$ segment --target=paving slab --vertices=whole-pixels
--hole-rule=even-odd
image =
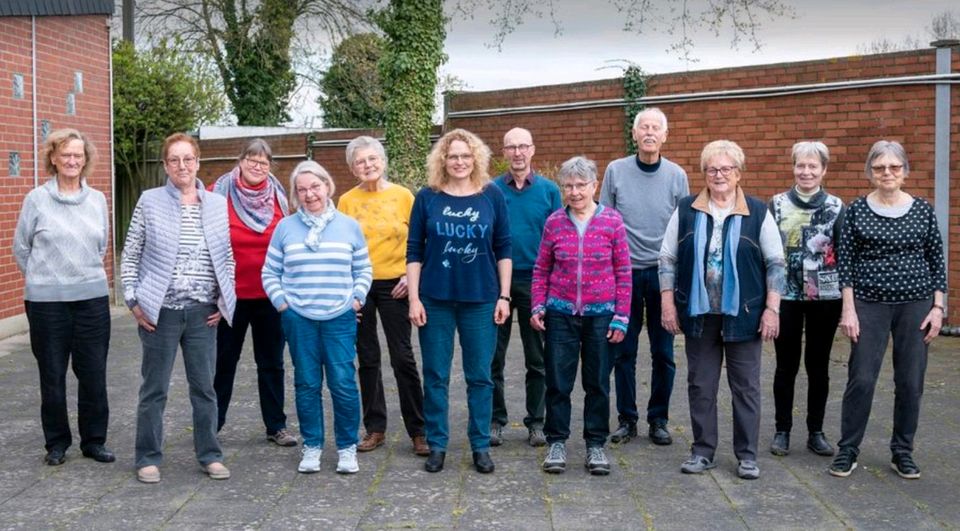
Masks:
[[[889,467],[889,436],[892,425],[893,386],[890,356],[885,361],[858,467],[852,476],[841,480],[825,473],[831,459],[806,451],[803,424],[807,380],[801,371],[797,381],[792,452],[787,457],[774,457],[767,450],[773,434],[772,380],[774,360],[772,345],[764,345],[762,376],[763,403],[759,463],[763,476],[755,482],[736,478],[729,393],[724,378],[720,388],[718,468],[701,475],[683,475],[678,471],[691,443],[682,339],[677,340],[677,375],[668,425],[675,444],[663,447],[652,445],[641,425],[639,438],[606,448],[613,467],[609,476],[590,476],[583,467],[582,390],[575,388],[567,473],[552,476],[539,470],[546,448],[530,448],[522,422],[524,394],[521,342],[514,337],[507,358],[507,400],[510,416],[502,446],[490,449],[497,471],[487,476],[474,472],[467,436],[465,389],[457,353],[451,383],[450,443],[445,470],[433,475],[422,470],[424,458],[415,456],[401,421],[395,381],[384,351],[384,373],[389,422],[385,447],[359,455],[360,473],[336,475],[336,450],[328,436],[319,474],[297,474],[301,448],[282,448],[266,441],[259,409],[255,366],[249,340],[242,356],[226,425],[219,435],[232,476],[228,481],[211,481],[202,471],[194,458],[190,408],[181,360],[175,366],[165,420],[163,479],[158,485],[142,485],[135,480],[133,458],[136,401],[140,380],[140,346],[133,320],[121,311],[114,321],[108,371],[111,418],[108,445],[117,453],[118,462],[104,465],[81,457],[76,444],[68,450],[66,463],[59,467],[44,466],[37,369],[25,334],[0,342],[0,449],[0,529],[259,529],[512,529],[528,530],[641,529],[960,529],[960,385],[960,338],[938,338],[931,350],[915,456],[924,473],[919,481],[902,481]],[[839,414],[850,344],[838,337],[833,351],[825,430],[831,442],[839,436]],[[640,407],[648,399],[650,370],[646,338],[642,336],[637,376]],[[298,432],[293,393],[293,370],[287,356],[286,408],[290,430]],[[72,375],[67,377],[71,421],[76,431],[76,382]],[[327,433],[333,434],[329,395],[325,393]],[[611,428],[616,424],[616,412],[611,410]]]

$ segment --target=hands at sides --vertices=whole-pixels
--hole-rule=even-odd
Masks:
[[[613,344],[621,343],[625,336],[624,331],[616,328],[609,328],[606,336],[609,342]]]
[[[841,314],[841,317],[839,326],[844,335],[851,339],[852,342],[856,343],[859,339],[860,331],[859,320],[855,309],[852,305],[849,307],[845,304]]]
[[[504,323],[510,315],[511,311],[509,302],[503,299],[499,299],[496,304],[494,312],[494,321],[498,326]]]
[[[938,336],[942,327],[943,315],[943,309],[939,306],[933,306],[930,310],[920,326],[920,330],[927,330],[923,340],[925,344],[929,344],[932,340]]]
[[[403,274],[400,278],[398,282],[391,291],[391,296],[395,299],[402,299],[408,297],[407,276]]]
[[[209,327],[217,327],[222,316],[220,312],[218,311],[212,314],[207,318],[206,325]]]
[[[765,341],[776,339],[779,333],[780,317],[778,314],[768,307],[764,309],[761,318],[761,323],[758,332],[760,332],[762,339]]]
[[[148,332],[154,332],[156,329],[156,325],[148,320],[143,311],[139,305],[135,305],[131,310],[135,318],[138,325]]]
[[[530,324],[533,329],[542,332],[546,330],[544,319],[544,312],[532,313],[530,320]]]
[[[419,300],[409,300],[409,319],[414,326],[421,327],[427,323],[427,317],[423,303]]]
[[[678,317],[674,299],[674,294],[673,290],[663,290],[661,293],[661,324],[662,328],[671,334],[676,335],[680,333],[680,329]]]

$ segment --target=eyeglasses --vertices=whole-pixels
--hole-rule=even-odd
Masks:
[[[445,159],[449,162],[461,162],[459,161],[467,162],[472,161],[474,158],[473,154],[465,153],[467,154],[448,154]]]
[[[269,169],[272,161],[266,160],[260,160],[248,158],[243,159],[252,166],[256,168],[263,169]]]
[[[566,183],[560,186],[564,192],[580,191],[584,191],[590,187],[591,185],[595,184],[595,181],[588,182],[582,182]]]
[[[710,167],[705,170],[706,174],[711,177],[716,177],[718,174],[724,177],[728,177],[733,171],[739,169],[735,166],[724,166],[720,167]]]
[[[315,196],[316,195],[321,195],[324,191],[325,185],[320,183],[316,183],[307,188],[297,187],[295,192],[299,195],[305,195],[309,192],[313,192]]]
[[[353,165],[356,167],[371,166],[375,165],[376,163],[380,161],[380,157],[376,155],[372,155],[365,158],[360,158],[353,161]]]
[[[889,170],[891,174],[899,174],[903,169],[905,165],[899,164],[894,164],[890,165],[875,165],[870,167],[874,175],[883,175]]]
[[[506,152],[515,153],[519,152],[520,153],[525,153],[529,151],[533,146],[530,144],[521,144],[517,145],[507,145],[502,148]]]
[[[173,167],[178,167],[181,165],[188,168],[193,167],[197,161],[196,157],[189,156],[181,158],[174,157],[170,157],[165,160],[166,164]]]

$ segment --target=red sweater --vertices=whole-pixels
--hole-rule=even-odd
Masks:
[[[264,263],[268,246],[277,224],[284,216],[278,201],[274,200],[274,217],[264,233],[258,233],[247,227],[237,215],[232,200],[227,198],[229,216],[230,238],[236,265],[235,277],[236,289],[236,295],[238,299],[263,299],[268,298],[262,286],[261,270]],[[266,187],[266,179],[261,185]]]

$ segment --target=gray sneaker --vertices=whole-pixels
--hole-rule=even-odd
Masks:
[[[273,434],[267,435],[267,440],[276,444],[279,446],[286,447],[297,446],[298,443],[297,438],[284,428],[279,430]]]
[[[681,472],[688,474],[699,474],[717,466],[715,461],[699,455],[693,454],[687,460],[682,463],[681,468]]]
[[[562,473],[565,471],[566,461],[566,455],[565,444],[562,442],[555,442],[550,445],[547,455],[543,462],[542,467],[543,470],[548,473]]]
[[[528,442],[530,446],[537,447],[546,446],[547,442],[543,429],[539,427],[533,427],[528,430]]]
[[[587,450],[587,456],[585,465],[590,474],[595,475],[608,475],[610,471],[610,464],[602,447],[589,447]]]
[[[495,422],[490,425],[490,446],[499,446],[503,444],[503,426]]]
[[[751,480],[758,479],[760,476],[760,470],[756,462],[752,460],[741,460],[738,465],[737,472],[738,477],[742,479]]]

